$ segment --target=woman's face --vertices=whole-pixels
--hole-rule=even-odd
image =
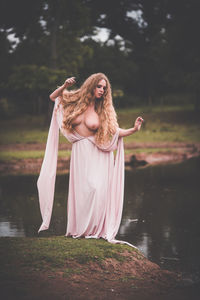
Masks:
[[[96,99],[100,99],[103,95],[105,93],[106,87],[106,81],[103,79],[101,79],[98,83],[94,91],[94,92]]]

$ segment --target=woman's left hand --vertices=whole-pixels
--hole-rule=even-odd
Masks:
[[[140,130],[141,126],[144,121],[145,120],[141,117],[138,117],[135,121],[134,127],[127,129],[125,129],[119,128],[119,136],[121,137],[125,137],[131,135],[136,132]]]
[[[136,131],[139,131],[141,127],[143,122],[144,122],[144,119],[142,117],[138,117],[135,122],[134,127]]]

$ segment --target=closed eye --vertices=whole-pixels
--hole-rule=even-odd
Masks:
[[[97,88],[101,88],[102,86],[101,85],[97,85]],[[105,92],[106,88],[106,87],[104,86],[103,88]]]

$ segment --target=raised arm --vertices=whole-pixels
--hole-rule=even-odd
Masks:
[[[121,129],[120,127],[119,136],[121,137],[125,137],[130,135],[140,130],[141,126],[144,121],[142,118],[143,117],[138,117],[136,120],[133,128],[125,129]]]
[[[58,88],[50,95],[50,98],[52,101],[56,101],[54,100],[61,95],[64,89],[66,89],[68,87],[72,86],[75,82],[75,77],[73,77],[66,79],[66,80],[63,85]]]

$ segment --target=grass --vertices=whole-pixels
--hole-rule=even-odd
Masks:
[[[63,269],[65,278],[66,277],[73,273],[79,273],[81,272],[80,268],[71,269],[71,267],[67,264],[71,261],[72,263],[76,262],[79,264],[86,264],[93,261],[101,264],[106,258],[113,258],[119,261],[124,261],[126,258],[122,255],[125,249],[137,257],[143,257],[138,250],[125,245],[113,244],[107,242],[103,240],[89,239],[76,239],[56,236],[58,237],[34,238],[0,238],[0,258],[1,268],[6,269],[13,265],[23,267],[28,267],[28,269],[33,271],[56,270]]]
[[[94,295],[98,295],[98,299],[104,299],[108,295],[106,298],[114,299],[116,295],[125,295],[125,298],[132,299],[132,291],[129,289],[141,289],[142,297],[149,288],[158,294],[158,290],[149,274],[153,274],[160,284],[166,289],[165,282],[168,286],[172,281],[171,277],[167,276],[167,279],[164,271],[156,269],[149,261],[145,267],[146,258],[136,249],[126,245],[114,244],[109,243],[101,239],[75,239],[56,236],[58,237],[22,238],[0,238],[0,264],[1,296],[5,299],[27,299],[31,297],[35,299],[54,299],[67,298],[79,299],[80,295],[87,299],[93,299]]]
[[[71,275],[76,274],[82,274],[84,271],[79,268],[67,268],[64,270],[63,277],[68,278],[66,277],[71,277]]]
[[[148,127],[143,128],[141,132],[138,132],[135,134],[125,138],[125,143],[130,142],[191,142],[189,143],[196,142],[200,142],[200,125],[188,125],[180,124],[182,125],[169,124],[171,125],[165,124],[159,124],[161,123],[155,121],[153,124],[149,123]]]
[[[43,158],[44,156],[44,151],[34,150],[36,151],[23,151],[25,150],[12,151],[8,150],[10,151],[1,151],[0,154],[0,161],[5,161],[14,160],[12,159],[17,160],[28,159],[33,158],[31,159]],[[61,158],[69,158],[71,153],[70,151],[61,150],[58,152],[58,156]]]
[[[127,128],[132,127],[137,116],[141,115],[146,120],[141,131],[126,138],[125,139],[125,143],[130,142],[165,142],[200,142],[200,121],[199,114],[193,111],[192,105],[184,105],[180,106],[167,106],[139,107],[127,109],[121,109],[117,111],[120,128]],[[0,126],[1,130],[0,135],[1,143],[4,144],[29,143],[46,143],[49,126],[44,126],[44,116],[25,116],[10,120],[4,120],[0,122]],[[61,135],[60,139],[60,143],[66,142],[65,138]]]
[[[119,109],[118,108],[117,113],[121,113],[121,112],[125,114],[132,112],[133,113],[145,113],[166,112],[170,112],[189,111],[193,111],[194,109],[194,105],[192,104],[184,104],[182,105],[158,105],[146,106],[148,105],[142,106],[132,107],[123,109]]]
[[[145,122],[143,126],[141,131],[135,134],[125,138],[125,143],[128,142],[200,142],[200,121],[199,114],[193,110],[192,111],[192,106],[184,105],[186,106],[167,106],[163,108],[163,110],[161,106],[155,106],[150,109],[142,107],[134,109],[132,108],[128,110],[126,109],[118,111],[118,116],[120,127],[127,128],[133,125],[134,121],[139,114],[144,118]]]
[[[33,159],[43,159],[44,157],[44,151],[36,150],[32,151],[28,150],[22,150],[12,151],[8,150],[10,151],[1,151],[0,154],[0,162],[12,161],[13,160]],[[177,153],[177,149],[173,150],[173,148],[138,148],[136,149],[125,149],[125,154],[129,154],[144,153],[149,154],[158,152]],[[71,151],[59,150],[58,155],[59,159],[60,158],[70,159]]]
[[[142,143],[171,142],[200,143],[200,119],[198,114],[193,109],[191,105],[185,105],[179,106],[175,106],[166,106],[140,107],[125,109],[121,109],[117,111],[118,118],[120,127],[124,128],[128,128],[132,126],[137,116],[142,115],[145,120],[141,131],[123,139],[125,143],[141,142]],[[16,144],[20,143],[24,144],[41,143],[46,144],[49,126],[44,126],[44,116],[24,116],[9,120],[4,120],[0,121],[0,126],[1,130],[0,135],[1,144]],[[0,161],[4,162],[12,160],[32,159],[43,158],[44,154],[44,150],[16,150],[13,146],[13,150],[1,151],[0,156]],[[173,152],[173,149],[167,148],[167,145],[166,148],[149,148],[125,150],[126,154],[132,153],[131,154],[144,152],[145,153],[163,152],[164,151]],[[59,150],[59,158],[70,158],[70,151],[64,150]],[[69,142],[60,133],[60,143]]]

